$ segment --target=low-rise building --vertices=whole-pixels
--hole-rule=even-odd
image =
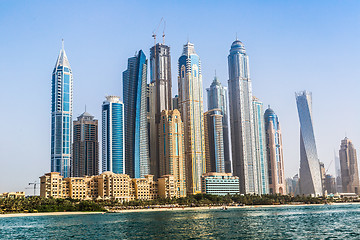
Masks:
[[[51,172],[53,173],[48,173],[41,177],[40,196],[43,197],[64,198],[83,199],[116,199],[122,201],[129,201],[137,199],[142,200],[151,200],[158,197],[158,183],[154,180],[153,175],[147,175],[143,178],[131,179],[127,174],[116,174],[112,172],[105,172],[96,176],[75,177],[63,178],[58,172]],[[166,192],[171,192],[177,189],[167,189],[171,185],[166,185],[163,191]],[[172,194],[176,195],[177,193]]]
[[[0,194],[0,198],[24,198],[25,196],[25,192],[21,191],[19,192],[5,192]]]
[[[181,197],[180,195],[180,191],[178,191],[176,190],[177,186],[175,177],[172,175],[163,175],[165,176],[160,176],[162,177],[158,179],[158,193],[159,197],[164,198],[168,198]]]
[[[222,173],[210,172],[202,175],[202,193],[217,195],[239,194],[240,193],[239,184],[239,177],[235,176],[234,176],[230,173]]]

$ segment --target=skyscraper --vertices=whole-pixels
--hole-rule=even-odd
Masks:
[[[228,82],[229,92],[230,119],[232,152],[233,174],[239,177],[240,187],[240,193],[245,194],[251,193],[258,194],[259,192],[257,180],[257,167],[255,153],[255,140],[253,119],[252,88],[249,70],[249,59],[242,41],[236,40],[232,44],[228,58],[229,78]]]
[[[117,96],[106,96],[106,100],[103,102],[102,109],[102,172],[109,171],[119,174],[125,174],[125,161],[124,157],[125,153],[124,134],[124,105]]]
[[[265,132],[263,108],[263,104],[260,100],[253,96],[253,110],[254,124],[255,146],[255,152],[257,167],[257,180],[258,184],[259,194],[269,194],[268,175],[268,167],[267,158],[266,143]]]
[[[72,129],[72,120],[73,88],[73,77],[71,68],[65,52],[64,47],[62,47],[52,74],[52,89],[51,120],[51,172],[58,172],[65,177],[70,177],[71,151]]]
[[[160,133],[160,151],[159,174],[161,178],[164,175],[172,175],[175,177],[177,192],[180,194],[176,197],[186,197],[186,185],[185,162],[184,139],[183,128],[183,124],[181,120],[181,116],[179,111],[176,109],[174,110],[163,110],[160,121],[160,125],[162,129]]]
[[[284,173],[283,151],[282,144],[282,138],[280,125],[278,117],[273,110],[269,107],[265,112],[264,117],[265,121],[266,141],[267,154],[268,168],[268,176],[269,188],[270,194],[286,194],[286,185]]]
[[[94,119],[94,116],[93,116],[87,112],[85,112],[78,117],[77,121],[74,121],[74,130],[73,153],[72,176],[75,177],[91,176],[99,174],[99,153],[98,130],[98,120]]]
[[[215,76],[213,81],[209,88],[205,89],[207,90],[207,94],[208,110],[217,109],[221,109],[223,117],[222,119],[223,135],[224,152],[225,172],[227,173],[231,173],[231,164],[230,155],[229,136],[228,117],[227,94],[227,88],[221,85],[221,84],[216,76]]]
[[[172,102],[173,106],[172,109],[174,110],[175,109],[179,109],[178,98],[179,98],[178,95],[175,95],[175,97],[173,97]]]
[[[296,93],[296,99],[298,111],[300,126],[300,192],[301,194],[318,196],[322,195],[322,182],[320,170],[320,166],[316,146],[314,132],[313,128],[312,111],[312,96],[310,92],[304,91]]]
[[[205,145],[206,167],[206,172],[210,172],[225,173],[224,149],[223,124],[223,117],[221,109],[213,109],[204,113],[204,119],[205,141]]]
[[[342,189],[341,171],[341,169],[340,159],[336,154],[334,150],[334,152],[335,163],[336,181],[336,192],[341,193],[343,192]]]
[[[126,151],[125,158],[125,172],[133,178],[142,178],[149,174],[149,159],[148,136],[148,122],[147,118],[148,112],[148,101],[147,97],[148,93],[147,80],[147,60],[145,55],[141,49],[137,55],[128,59],[128,67],[123,73],[123,92],[124,100],[125,126],[125,147]]]
[[[150,88],[150,107],[149,105],[150,114],[150,173],[154,175],[155,179],[159,176],[159,145],[160,117],[163,110],[172,110],[172,93],[171,70],[171,66],[170,47],[164,44],[158,43],[150,49],[150,75],[151,79]]]
[[[341,144],[339,152],[341,170],[342,188],[343,192],[348,193],[354,193],[358,194],[360,193],[360,189],[358,169],[356,150],[353,145],[351,140],[346,137],[345,138],[345,139],[341,141]]]
[[[205,174],[205,158],[204,154],[205,150],[204,133],[203,107],[202,84],[201,64],[199,56],[195,53],[194,44],[188,42],[184,47],[182,56],[178,60],[179,71],[178,82],[179,97],[178,101],[181,115],[184,126],[184,135],[185,153],[187,176],[187,193],[192,194],[201,193],[201,177],[204,172]]]

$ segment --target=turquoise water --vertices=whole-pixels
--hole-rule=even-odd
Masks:
[[[231,209],[226,211],[216,210],[165,211],[161,212],[133,212],[113,214],[45,216],[0,218],[0,239],[135,239],[360,239],[360,205],[326,205],[319,206],[308,206],[265,208]]]

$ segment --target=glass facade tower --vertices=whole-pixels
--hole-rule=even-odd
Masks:
[[[179,95],[178,102],[182,119],[184,126],[184,135],[185,157],[187,177],[187,190],[189,194],[201,193],[201,177],[204,172],[205,174],[205,152],[204,129],[203,108],[202,83],[201,64],[199,56],[196,54],[193,43],[188,42],[184,47],[182,56],[179,58],[178,63],[179,70],[178,74],[178,87]]]
[[[221,109],[213,109],[204,113],[204,119],[205,141],[205,145],[206,167],[206,172],[210,172],[225,173],[224,148],[224,144],[223,139],[224,141],[223,130],[223,117]]]
[[[94,176],[99,174],[99,153],[98,130],[98,120],[94,119],[94,116],[93,116],[87,112],[85,112],[79,116],[77,120],[73,122],[74,128],[73,137],[74,135],[73,142],[72,177]]]
[[[322,189],[322,180],[320,170],[320,165],[317,153],[315,138],[313,127],[312,110],[312,94],[307,91],[303,91],[296,93],[296,101],[297,105],[300,124],[300,189],[300,193],[306,195],[321,196],[323,192]]]
[[[64,177],[70,177],[71,151],[72,127],[73,81],[72,71],[67,57],[64,48],[62,48],[59,55],[54,69],[52,75],[52,93],[51,116],[51,172],[59,172]]]
[[[233,172],[234,175],[239,177],[240,187],[240,193],[245,194],[257,194],[259,193],[257,173],[257,166],[255,154],[255,141],[253,117],[252,92],[252,88],[249,69],[249,59],[242,41],[236,40],[232,44],[228,58],[229,78],[228,82],[229,92],[230,121],[231,133],[232,156]]]
[[[150,49],[150,74],[151,82],[149,86],[149,90],[150,94],[149,99],[150,99],[149,103],[150,133],[150,172],[156,180],[159,176],[159,164],[161,160],[160,158],[159,141],[159,136],[161,132],[160,121],[161,114],[163,110],[172,110],[172,91],[171,68],[171,64],[170,47],[164,44],[158,43]]]
[[[129,58],[127,70],[123,72],[123,91],[124,101],[125,123],[125,146],[126,152],[125,156],[126,174],[133,178],[141,178],[149,174],[149,159],[148,136],[148,122],[147,118],[148,112],[148,101],[147,97],[148,93],[147,80],[147,60],[145,55],[141,49],[138,54],[134,57]]]
[[[253,109],[254,123],[255,145],[255,151],[257,167],[257,180],[258,184],[259,194],[268,194],[269,190],[268,181],[268,175],[267,156],[266,151],[265,128],[264,123],[263,104],[260,100],[253,96]]]
[[[102,172],[109,171],[118,174],[125,174],[125,164],[124,157],[125,153],[124,134],[124,105],[119,99],[119,97],[113,96],[107,96],[106,98],[107,100],[103,102],[102,109]]]
[[[228,111],[227,100],[227,88],[221,85],[221,84],[216,76],[215,76],[213,81],[209,88],[205,89],[207,90],[207,94],[208,110],[216,109],[220,109],[222,111],[223,119],[222,117],[223,139],[223,143],[225,168],[225,172],[227,173],[231,173],[231,164],[230,155],[229,136]]]

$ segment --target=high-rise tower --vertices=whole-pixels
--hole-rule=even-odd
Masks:
[[[164,175],[173,175],[176,182],[176,186],[178,194],[177,197],[186,197],[186,183],[184,147],[184,143],[183,124],[181,120],[180,112],[176,109],[174,110],[163,110],[162,113],[160,122],[162,130],[160,133],[160,152],[159,173],[160,177]]]
[[[207,90],[207,96],[208,110],[216,109],[220,109],[222,112],[223,119],[222,117],[223,137],[224,152],[225,172],[227,173],[231,173],[230,147],[229,144],[228,110],[227,101],[227,88],[223,86],[222,85],[218,79],[216,75],[213,81],[209,88],[205,89]]]
[[[265,112],[264,117],[265,121],[266,141],[267,154],[268,168],[268,174],[270,194],[286,194],[286,186],[284,172],[283,152],[282,145],[282,138],[279,120],[278,121],[278,117],[273,110],[269,107]]]
[[[194,44],[188,42],[184,47],[182,56],[179,58],[178,63],[179,70],[178,83],[179,97],[178,101],[181,115],[184,126],[184,137],[185,153],[187,176],[187,193],[192,194],[201,193],[201,177],[204,172],[205,174],[205,158],[204,151],[205,153],[204,130],[203,109],[202,82],[201,65],[199,56],[195,53]]]
[[[353,145],[351,140],[346,137],[345,138],[345,139],[341,141],[341,144],[339,152],[341,172],[342,188],[343,192],[348,193],[354,193],[359,194],[360,190],[358,168],[356,150]]]
[[[133,178],[141,178],[149,174],[149,159],[148,136],[148,122],[147,118],[148,110],[148,101],[147,97],[148,93],[147,80],[147,60],[145,55],[141,49],[137,55],[128,59],[128,65],[127,70],[123,72],[123,94],[124,100],[125,126],[125,146],[126,152],[125,156],[126,168],[125,172]]]
[[[296,93],[296,99],[297,105],[300,124],[300,191],[301,194],[318,196],[322,196],[322,180],[320,170],[320,165],[317,153],[315,138],[313,127],[312,112],[312,97],[311,92],[303,91]]]
[[[65,177],[70,177],[71,151],[72,129],[72,120],[73,88],[73,77],[71,68],[65,52],[64,47],[62,47],[52,74],[52,93],[51,116],[51,172],[58,172]]]
[[[98,120],[94,119],[94,116],[93,116],[87,112],[85,112],[78,117],[77,121],[74,121],[74,130],[73,153],[72,176],[75,177],[91,176],[99,174],[99,158],[98,125]]]
[[[159,177],[159,164],[160,160],[159,149],[159,142],[160,120],[161,114],[163,110],[172,110],[172,93],[171,70],[171,66],[170,47],[164,44],[158,43],[150,49],[150,72],[151,82],[149,86],[149,90],[150,94],[149,98],[150,122],[150,173],[154,175],[155,179]]]
[[[213,109],[204,113],[204,119],[205,141],[205,145],[206,167],[206,172],[210,172],[225,173],[224,148],[224,144],[223,139],[224,141],[223,130],[223,117],[221,109]]]
[[[240,187],[240,193],[245,194],[251,193],[258,194],[259,192],[257,178],[257,167],[255,153],[255,140],[253,118],[252,91],[249,68],[249,59],[242,41],[237,40],[232,43],[228,58],[229,78],[228,82],[229,92],[230,120],[231,132],[232,157],[233,169],[233,174],[239,177]]]
[[[124,129],[124,105],[117,96],[106,96],[106,100],[103,102],[102,109],[102,172],[109,171],[119,174],[125,174],[125,158]]]
[[[263,103],[257,98],[253,96],[253,108],[254,124],[255,146],[255,152],[257,167],[257,180],[258,184],[259,194],[268,194],[269,190],[268,179],[268,170],[266,149],[265,128],[264,124]]]

